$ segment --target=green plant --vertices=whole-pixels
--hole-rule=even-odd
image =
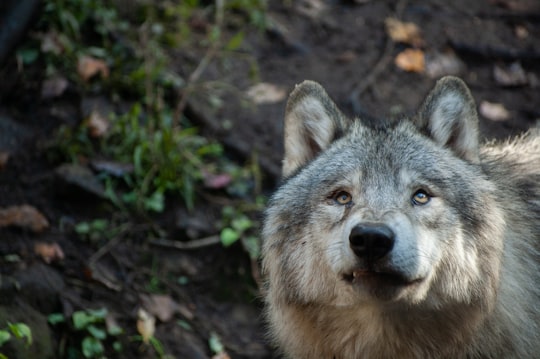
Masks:
[[[222,211],[222,215],[224,224],[222,231],[221,229],[220,237],[222,244],[226,247],[230,246],[240,240],[244,249],[249,255],[252,260],[258,259],[260,254],[260,239],[257,234],[256,230],[259,226],[258,222],[255,221],[248,217],[248,215],[243,212],[241,208],[229,206],[225,206]]]
[[[219,169],[219,165],[208,164],[222,156],[222,147],[196,134],[196,130],[187,124],[181,113],[187,97],[195,92],[210,91],[206,97],[219,104],[219,85],[201,86],[199,78],[210,62],[217,59],[226,61],[229,56],[245,56],[238,50],[242,44],[249,25],[264,29],[266,0],[250,0],[218,1],[209,3],[193,0],[152,4],[140,3],[126,16],[120,17],[117,10],[105,0],[47,0],[40,23],[42,46],[46,60],[50,73],[58,72],[76,74],[75,65],[80,54],[87,54],[103,59],[112,70],[108,79],[102,78],[88,84],[82,83],[87,90],[94,91],[104,84],[113,98],[123,98],[127,94],[138,99],[130,112],[118,116],[110,115],[111,130],[99,139],[90,139],[85,124],[75,129],[64,127],[59,131],[55,147],[63,153],[62,157],[77,162],[82,158],[101,156],[118,162],[134,164],[134,171],[119,178],[102,173],[110,199],[122,209],[133,208],[140,212],[160,212],[164,209],[166,193],[180,193],[189,209],[194,206],[196,185],[205,174]],[[181,45],[207,52],[186,79],[169,70],[170,61],[168,47]],[[193,24],[197,21],[204,21],[203,32]],[[52,42],[56,46],[44,47],[44,42]],[[175,93],[181,93],[178,105],[176,101]],[[114,41],[120,37],[123,41]]]
[[[6,343],[13,339],[12,334],[17,339],[21,339],[26,341],[26,345],[30,346],[32,343],[32,335],[30,327],[24,323],[12,323],[8,322],[6,328],[0,330],[0,348]],[[0,359],[8,359],[6,355],[0,353]]]
[[[104,308],[96,310],[92,309],[77,311],[72,314],[70,324],[75,333],[82,334],[76,338],[80,338],[80,343],[74,343],[72,338],[70,344],[73,345],[67,349],[71,352],[74,353],[80,352],[84,358],[90,359],[99,358],[105,358],[107,348],[117,353],[122,352],[122,345],[117,337],[124,332],[121,328],[115,325],[106,326],[107,309]],[[48,320],[51,325],[57,325],[62,323],[69,324],[67,319],[62,313],[53,313],[49,315]]]
[[[95,242],[105,237],[106,238],[111,234],[109,230],[109,221],[105,219],[95,219],[90,221],[85,221],[77,223],[74,228],[75,232],[80,236],[86,238],[91,242]]]
[[[166,354],[162,344],[161,341],[154,336],[153,335],[148,338],[148,344],[153,348],[159,359],[172,359],[175,358],[171,356],[167,354]],[[144,343],[143,337],[140,335],[136,335],[131,337],[131,340]]]

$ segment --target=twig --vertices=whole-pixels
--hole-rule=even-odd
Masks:
[[[387,35],[384,49],[380,57],[366,77],[354,87],[349,98],[349,101],[357,113],[355,104],[357,103],[359,96],[369,88],[376,80],[390,62],[392,58],[391,54],[394,44],[391,38]],[[396,18],[401,18],[403,12],[407,2],[407,0],[400,0],[396,5],[394,13],[395,13]]]
[[[122,225],[119,232],[116,236],[101,247],[90,257],[88,261],[88,265],[91,266],[107,253],[125,238],[124,235],[129,229],[129,225]]]
[[[184,110],[187,103],[187,97],[185,89],[188,88],[199,79],[213,59],[218,51],[221,44],[221,39],[219,38],[213,41],[203,57],[195,69],[188,78],[187,84],[184,88],[184,91],[181,91],[179,95],[179,99],[177,107],[175,111],[175,119],[176,123],[179,123],[180,117]],[[223,27],[224,11],[224,0],[216,0],[216,11],[215,18],[216,26],[220,32]]]
[[[165,239],[154,239],[149,241],[148,243],[153,245],[177,249],[182,250],[188,250],[201,248],[217,244],[221,242],[221,239],[219,235],[214,235],[186,242],[173,241]]]

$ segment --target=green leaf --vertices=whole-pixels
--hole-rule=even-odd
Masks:
[[[124,203],[128,204],[132,204],[136,203],[138,196],[138,194],[134,191],[130,192],[129,192],[122,195],[122,199]]]
[[[0,330],[0,347],[5,343],[11,339],[11,334],[6,330]]]
[[[160,358],[164,357],[165,353],[162,343],[156,338],[153,336],[149,338],[149,340],[152,346]]]
[[[107,336],[107,334],[105,330],[97,327],[93,325],[89,325],[86,329],[93,337],[100,340],[104,340]]]
[[[76,224],[74,228],[75,232],[80,235],[88,234],[90,231],[90,224],[87,222],[81,222],[77,224]]]
[[[114,341],[112,345],[113,349],[117,352],[122,352],[123,348],[122,343],[118,341]]]
[[[48,315],[48,320],[49,324],[54,325],[56,324],[65,322],[65,316],[61,313],[52,313]]]
[[[242,243],[244,248],[248,253],[251,259],[254,260],[258,259],[260,255],[261,250],[260,241],[258,237],[254,236],[248,236],[243,238],[242,239]]]
[[[253,226],[253,222],[246,216],[242,215],[237,218],[233,219],[231,222],[232,227],[237,231],[240,233],[242,233]]]
[[[150,197],[146,199],[144,203],[145,209],[160,213],[164,211],[165,205],[165,198],[162,192],[160,191],[156,191]]]
[[[221,241],[223,246],[227,247],[230,246],[236,242],[240,237],[238,232],[231,228],[227,227],[221,231],[220,236]]]
[[[245,32],[241,31],[237,33],[229,40],[229,41],[225,47],[226,50],[233,51],[238,49],[241,45],[244,39],[244,33]]]
[[[94,358],[100,356],[104,353],[104,349],[103,345],[100,340],[90,336],[86,336],[83,340],[81,344],[82,351],[84,356],[87,358]]]
[[[117,336],[123,333],[124,332],[122,328],[121,327],[116,325],[111,325],[113,326],[109,326],[107,330],[108,334],[112,336]]]
[[[186,330],[192,331],[193,329],[191,325],[188,322],[184,320],[178,320],[177,323],[180,327]]]
[[[91,226],[94,230],[99,231],[103,231],[107,229],[108,225],[108,221],[105,219],[97,219],[92,221]]]
[[[183,285],[187,285],[189,282],[189,278],[186,276],[180,276],[179,278],[178,276],[177,282],[178,284]]]
[[[95,318],[89,315],[84,311],[77,311],[73,313],[72,318],[73,324],[75,328],[75,329],[79,330],[84,329],[90,324],[94,322]]]
[[[23,323],[13,323],[15,324],[8,323],[8,326],[11,331],[18,339],[22,339],[25,338],[28,346],[32,344],[32,335],[31,330],[29,326]]]
[[[215,354],[223,353],[224,351],[224,347],[219,337],[216,333],[211,333],[209,340],[209,346],[212,352]]]
[[[31,64],[36,61],[39,55],[39,51],[36,49],[22,49],[17,51],[17,57],[21,60],[23,64],[27,65]]]
[[[91,309],[87,310],[87,313],[92,316],[99,319],[104,320],[107,315],[108,311],[106,308],[102,308],[98,309]]]

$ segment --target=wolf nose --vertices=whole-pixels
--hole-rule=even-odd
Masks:
[[[350,246],[355,255],[362,259],[364,259],[371,263],[383,257],[393,249],[395,233],[387,226],[379,223],[364,223],[355,226],[351,231],[349,238]]]

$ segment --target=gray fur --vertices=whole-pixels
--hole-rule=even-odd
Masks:
[[[272,338],[288,358],[532,358],[540,354],[540,237],[540,131],[534,130],[509,142],[479,146],[477,135],[478,121],[472,96],[463,82],[452,76],[438,81],[415,117],[395,122],[381,122],[374,125],[345,118],[319,84],[307,81],[297,86],[288,102],[285,120],[284,182],[269,201],[263,232],[263,268],[267,281],[266,295],[267,315]],[[385,224],[396,234],[393,248],[383,259],[368,263],[354,254],[349,245],[349,235],[353,227],[364,222]],[[429,202],[422,205],[414,204],[412,197],[419,189],[429,193]],[[352,196],[352,201],[344,204],[337,203],[336,194],[343,191]]]

